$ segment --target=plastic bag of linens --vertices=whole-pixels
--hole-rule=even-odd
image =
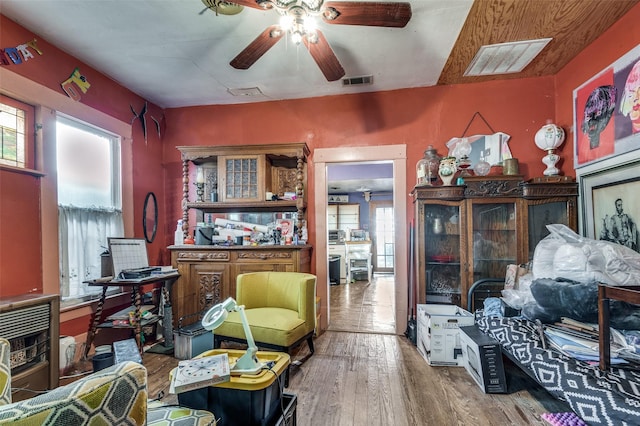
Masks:
[[[532,270],[534,279],[545,278],[555,279],[562,278],[580,282],[599,282],[611,285],[640,285],[640,254],[627,247],[614,243],[606,241],[595,240],[580,236],[564,225],[558,224],[547,225],[550,234],[539,242],[535,249]]]

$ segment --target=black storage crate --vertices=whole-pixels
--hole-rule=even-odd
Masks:
[[[250,426],[266,426],[275,424],[277,418],[282,414],[280,400],[283,395],[281,380],[275,380],[265,389],[251,390],[232,389],[213,386],[185,392],[178,394],[178,400],[180,405],[196,409],[203,409],[212,412],[220,421],[219,426],[233,426],[237,425]],[[277,423],[284,425],[289,425],[289,423]]]
[[[283,393],[282,398],[282,405],[284,408],[284,412],[280,411],[276,412],[280,414],[276,419],[274,426],[297,426],[297,396],[294,394]]]

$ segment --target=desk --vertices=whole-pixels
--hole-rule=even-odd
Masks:
[[[127,287],[131,289],[132,298],[135,307],[134,322],[135,339],[141,354],[143,349],[141,337],[141,314],[140,310],[141,302],[141,295],[140,290],[143,285],[159,283],[164,283],[162,291],[166,302],[170,303],[171,286],[181,275],[177,272],[170,272],[170,273],[159,275],[153,275],[143,279],[130,280],[118,279],[114,280],[111,276],[85,282],[91,286],[102,286],[102,291],[101,296],[95,311],[89,328],[84,351],[84,358],[86,358],[91,347],[102,318],[102,312],[108,287]],[[170,329],[170,339],[173,339],[173,333]],[[172,328],[172,324],[168,325]]]
[[[610,366],[610,311],[609,300],[615,300],[623,301],[631,304],[640,305],[640,286],[610,286],[599,283],[598,290],[598,306],[599,328],[599,365],[601,370],[607,370]]]

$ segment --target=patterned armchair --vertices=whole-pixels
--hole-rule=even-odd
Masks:
[[[216,421],[211,412],[180,407],[157,405],[148,407],[147,384],[147,372],[144,366],[133,362],[123,362],[85,377],[65,386],[59,387],[48,392],[20,402],[11,403],[10,345],[6,339],[0,338],[0,424],[9,423],[17,425],[58,425],[62,424],[75,425],[104,424],[169,426],[178,424],[198,426],[215,425]]]

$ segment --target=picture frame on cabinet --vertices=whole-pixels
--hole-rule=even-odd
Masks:
[[[640,142],[640,44],[573,91],[574,164],[576,169],[593,163],[638,149]]]
[[[582,208],[583,235],[592,239],[610,241],[625,245],[640,253],[638,244],[640,236],[638,232],[638,221],[640,221],[640,205],[635,201],[638,193],[640,193],[640,161],[631,162],[609,169],[586,175],[580,177]]]

